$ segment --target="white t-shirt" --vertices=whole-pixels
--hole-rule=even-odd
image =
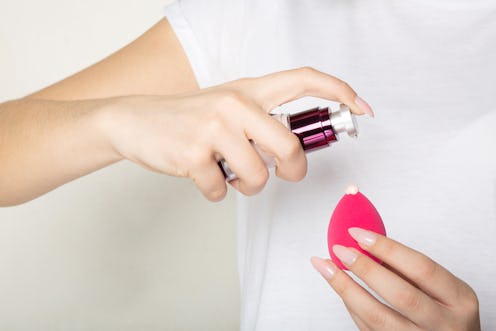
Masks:
[[[478,294],[483,329],[496,329],[496,287],[492,285],[496,277],[496,103],[494,99],[496,84],[496,1],[470,0],[365,1],[213,0],[206,1],[184,0],[168,6],[166,13],[188,56],[200,85],[204,87],[246,76],[257,76],[280,70],[304,66],[311,66],[346,80],[376,111],[376,119],[359,118],[361,132],[357,141],[344,138],[332,147],[308,155],[309,165],[307,177],[300,183],[286,183],[273,176],[262,193],[254,197],[240,197],[238,218],[240,283],[242,300],[241,330],[352,330],[356,329],[340,299],[311,267],[309,257],[313,255],[328,256],[326,238],[329,217],[348,184],[357,183],[382,214],[389,236],[427,254],[472,286]],[[327,106],[329,102],[312,98],[306,98],[281,107],[285,111],[298,111],[314,106]]]

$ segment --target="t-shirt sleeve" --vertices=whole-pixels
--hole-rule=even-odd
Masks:
[[[175,1],[165,8],[165,15],[183,48],[188,59],[200,88],[207,87],[213,85],[211,73],[214,69],[208,58],[207,51],[201,43],[190,22],[195,18],[190,15],[186,15],[182,2],[178,1]]]
[[[198,83],[201,88],[219,84],[229,80],[239,78],[239,60],[241,45],[241,37],[245,25],[241,23],[244,17],[244,1],[222,0],[176,0],[165,8],[165,15],[179,40],[188,58]]]

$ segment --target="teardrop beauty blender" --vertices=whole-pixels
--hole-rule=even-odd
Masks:
[[[337,244],[342,246],[355,248],[379,263],[382,262],[363,250],[353,238],[348,234],[348,228],[357,227],[384,235],[386,235],[384,224],[378,212],[374,206],[363,194],[359,192],[357,187],[353,185],[348,187],[345,194],[338,203],[331,217],[328,229],[328,248],[332,260],[340,269],[347,270],[347,269],[333,252],[332,247]]]

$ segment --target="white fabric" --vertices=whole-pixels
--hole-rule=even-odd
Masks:
[[[340,299],[310,266],[309,257],[313,255],[328,256],[326,238],[328,221],[334,207],[348,184],[356,182],[375,204],[382,215],[390,236],[432,257],[476,289],[480,302],[483,329],[496,329],[496,287],[492,285],[496,276],[495,256],[496,244],[496,108],[493,100],[496,81],[496,2],[463,0],[371,1],[210,0],[206,1],[182,0],[168,8],[167,15],[185,48],[199,81],[205,86],[245,76],[256,76],[283,69],[309,65],[348,81],[376,109],[376,119],[359,118],[361,133],[356,141],[345,138],[330,148],[309,155],[308,177],[300,183],[287,183],[272,177],[263,193],[255,197],[239,197],[239,267],[242,299],[241,330],[356,330]],[[286,111],[302,110],[312,106],[329,104],[322,100],[308,98],[283,106]],[[191,44],[197,42],[201,51],[191,51]],[[202,73],[207,70],[212,74],[208,79]],[[189,24],[173,24],[182,19]],[[209,67],[199,69],[203,63]]]

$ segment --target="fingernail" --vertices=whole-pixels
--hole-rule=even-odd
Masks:
[[[332,248],[335,255],[340,259],[342,263],[349,267],[354,263],[358,255],[346,247],[339,245],[334,245]]]
[[[325,260],[321,258],[317,257],[312,257],[311,259],[311,263],[314,268],[327,280],[330,280],[334,275],[336,271],[337,270],[335,265],[329,260]]]
[[[356,96],[355,100],[355,104],[359,106],[363,111],[371,117],[374,118],[375,116],[375,115],[370,105],[364,100],[358,96]]]
[[[349,234],[359,243],[369,247],[375,244],[376,240],[377,240],[377,236],[375,233],[359,228],[354,227],[348,229]]]

